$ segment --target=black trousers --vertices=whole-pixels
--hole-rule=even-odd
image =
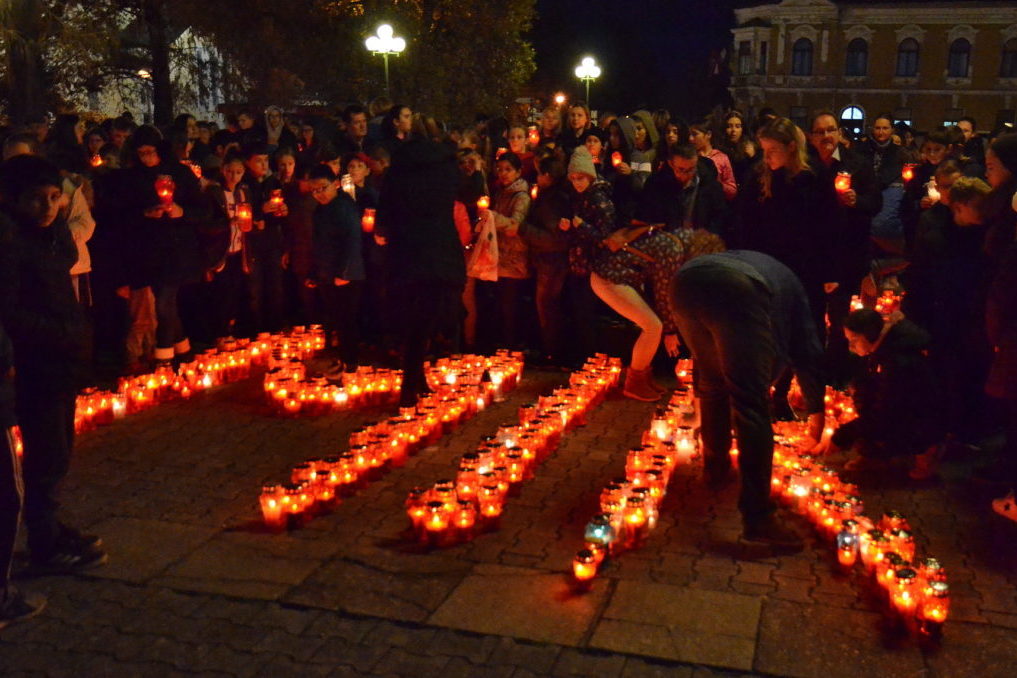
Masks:
[[[442,334],[450,343],[450,348],[457,341],[464,312],[462,301],[464,282],[454,282],[434,280],[402,281],[393,287],[399,297],[403,320],[403,352],[402,365],[403,373],[402,398],[405,405],[414,402],[417,395],[427,389],[423,368],[424,359],[437,336]]]
[[[0,429],[0,599],[4,595],[10,576],[14,550],[21,517],[23,498],[23,489],[20,466],[10,438],[8,429]]]
[[[29,549],[34,557],[45,557],[55,548],[60,531],[57,515],[59,507],[58,494],[60,484],[68,472],[75,437],[74,422],[76,391],[71,387],[51,384],[19,372],[16,378],[17,400],[16,408],[24,444],[23,470],[24,488],[24,512]]]
[[[266,248],[257,252],[250,263],[249,290],[249,302],[253,318],[254,332],[275,331],[281,329],[283,322],[283,302],[284,298],[283,271],[281,264],[282,251]]]
[[[339,356],[348,371],[354,370],[358,363],[361,332],[360,325],[360,307],[363,290],[364,281],[352,281],[340,286],[335,286],[332,280],[318,282],[321,293],[325,314],[324,330],[328,333],[336,332],[339,340]]]
[[[749,525],[759,522],[775,510],[770,491],[773,450],[773,434],[769,411],[769,393],[776,356],[776,347],[770,320],[770,292],[741,272],[719,267],[697,267],[677,273],[672,291],[679,318],[679,329],[695,360],[696,391],[701,398],[701,416],[705,467],[710,474],[725,474],[730,467],[731,426],[732,414],[740,452],[741,486],[739,506],[745,523]]]

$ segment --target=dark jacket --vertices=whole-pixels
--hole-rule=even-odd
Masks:
[[[686,188],[678,181],[669,165],[665,165],[651,176],[640,196],[640,204],[636,214],[638,219],[650,223],[664,223],[668,231],[676,231],[685,226],[686,205],[691,203],[691,229],[703,228],[723,238],[727,237],[730,218],[729,208],[712,162],[705,158],[700,158],[697,164],[698,185]]]
[[[283,187],[284,197],[288,210],[283,230],[284,251],[289,257],[289,269],[299,282],[309,278],[313,265],[313,214],[318,204],[310,194],[301,191],[301,181],[293,181]]]
[[[57,389],[76,389],[82,387],[87,365],[86,354],[86,324],[82,307],[76,300],[69,271],[77,258],[77,250],[66,223],[58,218],[48,229],[17,222],[11,215],[0,212],[0,319],[9,334],[14,350],[14,362],[19,379],[28,379]]]
[[[819,194],[817,198],[817,211],[813,218],[817,225],[825,225],[829,239],[827,246],[830,256],[828,263],[830,270],[823,282],[837,282],[856,291],[860,281],[869,270],[869,254],[870,232],[872,219],[879,211],[882,204],[882,196],[876,185],[876,178],[869,162],[859,154],[843,147],[839,149],[840,159],[833,159],[829,166],[825,165],[810,146],[810,163],[816,175]],[[835,186],[835,178],[839,172],[848,172],[851,176],[851,188],[855,191],[857,198],[855,207],[847,207],[840,204]]]
[[[192,172],[180,163],[172,162],[151,168],[140,166],[127,170],[124,179],[123,206],[128,247],[125,251],[126,260],[124,264],[130,286],[136,288],[157,284],[179,284],[199,279],[202,269],[197,227],[207,216],[206,204],[201,195],[200,184]],[[147,218],[144,213],[147,209],[160,203],[154,187],[158,175],[170,175],[176,184],[173,201],[183,209],[183,216],[175,219],[165,215],[159,218]]]
[[[832,440],[839,447],[848,447],[858,439],[877,444],[890,455],[923,453],[928,446],[940,441],[945,434],[944,419],[936,379],[924,352],[929,342],[929,334],[908,320],[902,319],[890,328],[874,353],[863,360],[853,381],[855,405],[858,417],[838,429]]]
[[[342,191],[328,204],[317,206],[313,216],[313,245],[314,275],[318,281],[328,284],[336,277],[349,281],[363,281],[366,277],[365,266],[363,261],[360,219],[353,199]]]
[[[693,272],[700,267],[735,270],[764,286],[770,295],[771,301],[769,310],[777,359],[774,361],[772,377],[775,382],[789,365],[793,369],[801,387],[809,413],[823,412],[825,386],[821,370],[823,352],[801,283],[789,268],[774,258],[759,252],[739,250],[730,251],[694,257],[679,269],[677,276]]]
[[[902,148],[891,140],[885,146],[881,146],[871,139],[857,146],[858,151],[869,163],[876,175],[878,190],[882,190],[893,184],[903,184],[902,173],[905,160]]]
[[[820,193],[816,175],[810,171],[802,171],[790,178],[785,169],[773,171],[771,197],[763,199],[759,173],[753,173],[740,192],[736,204],[736,224],[733,246],[768,254],[787,266],[798,276],[807,290],[830,280],[824,279],[830,274],[829,267],[831,240],[831,225],[816,218]]]
[[[938,203],[922,213],[913,249],[911,264],[904,273],[907,293],[903,301],[903,309],[908,318],[927,331],[932,336],[931,349],[936,359],[955,360],[960,352],[967,356],[971,350],[962,350],[962,346],[984,342],[982,331],[984,312],[983,302],[988,283],[988,259],[983,250],[986,228],[982,226],[957,227],[948,206]]]
[[[459,183],[459,174],[454,148],[425,139],[415,139],[400,147],[394,156],[381,192],[376,219],[376,231],[388,240],[390,273],[393,278],[407,281],[428,280],[465,283],[465,260],[453,216],[453,208]]]
[[[995,350],[993,362],[985,390],[991,395],[998,398],[1017,399],[1017,242],[1012,241],[997,259],[995,273],[986,303],[986,328],[989,340]]]
[[[204,197],[208,204],[206,212],[208,216],[200,225],[198,230],[200,238],[203,264],[207,279],[222,269],[228,254],[232,235],[231,215],[226,202],[226,190],[221,184],[211,183],[205,188]],[[248,233],[241,237],[241,249],[243,269],[246,274],[251,272],[252,252],[248,245]],[[242,181],[233,190],[234,204],[245,202],[251,203],[252,198],[250,188]]]
[[[561,253],[567,252],[569,245],[568,235],[559,228],[561,218],[571,219],[572,210],[567,189],[560,183],[545,189],[539,189],[536,199],[532,202],[528,217],[520,226],[519,235],[527,243],[531,256],[554,252]]]
[[[0,323],[0,435],[4,435],[4,430],[16,424],[16,419],[14,405],[14,392],[13,373],[14,367],[13,346],[1,322]]]

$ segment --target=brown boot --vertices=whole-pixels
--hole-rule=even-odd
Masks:
[[[651,369],[637,370],[630,367],[627,371],[623,391],[623,395],[630,398],[646,402],[653,402],[660,399],[661,393],[655,390],[651,383]]]

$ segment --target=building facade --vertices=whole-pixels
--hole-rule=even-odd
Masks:
[[[838,114],[846,127],[860,131],[884,111],[922,131],[954,122],[967,115],[975,118],[980,131],[1014,124],[1017,105],[1017,1],[972,0],[952,2],[919,2],[864,0],[784,0],[766,3],[759,2],[736,9],[737,26],[733,30],[732,94],[738,105],[752,112],[766,105],[802,124],[814,109],[830,109]]]

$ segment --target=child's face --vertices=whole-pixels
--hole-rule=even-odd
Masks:
[[[975,226],[981,224],[981,217],[975,203],[966,203],[952,202],[950,206],[953,216],[955,224],[959,226]]]
[[[269,162],[268,155],[262,154],[257,154],[249,157],[246,161],[247,168],[255,179],[260,179],[266,176],[269,171]]]
[[[337,197],[338,191],[337,181],[330,181],[325,178],[312,179],[310,183],[312,197],[321,205],[327,204]]]
[[[369,173],[367,165],[359,159],[351,159],[347,166],[347,170],[354,182],[357,183],[364,181]]]
[[[941,144],[934,142],[926,142],[921,149],[926,161],[933,165],[937,165],[941,163],[946,155],[947,147]]]
[[[46,228],[52,225],[58,215],[63,196],[61,188],[56,186],[46,185],[36,187],[25,192],[20,196],[16,204],[16,212],[29,219],[40,228]]]
[[[225,180],[229,186],[236,186],[242,179],[245,172],[243,163],[237,161],[233,161],[223,166],[222,171]]]

